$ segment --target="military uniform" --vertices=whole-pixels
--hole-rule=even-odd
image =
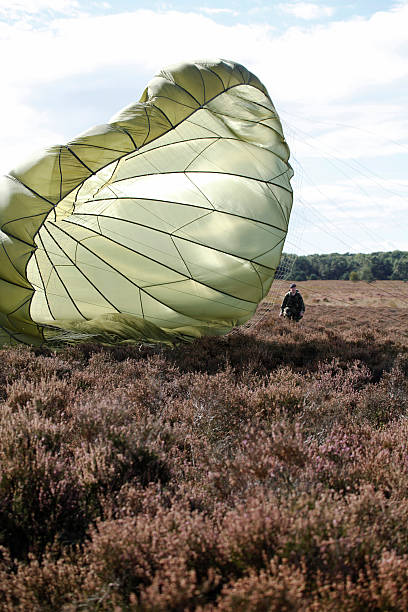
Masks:
[[[301,319],[301,315],[305,310],[305,305],[302,297],[299,291],[297,289],[294,295],[290,290],[286,295],[285,294],[281,307],[281,313],[284,317],[298,321]]]

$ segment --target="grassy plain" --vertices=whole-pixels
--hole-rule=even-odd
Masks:
[[[312,281],[297,284],[306,299],[307,311],[299,325],[279,318],[277,305],[253,326],[220,338],[207,338],[179,347],[77,345],[55,353],[49,349],[11,348],[0,351],[0,608],[9,611],[147,611],[188,610],[289,611],[381,611],[408,610],[408,284],[390,281],[377,283]]]
[[[377,281],[370,283],[362,281],[312,281],[298,282],[297,285],[305,299],[310,304],[323,304],[337,306],[344,306],[351,305],[398,309],[408,308],[408,282],[400,281]]]

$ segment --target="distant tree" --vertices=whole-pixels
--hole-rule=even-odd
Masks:
[[[358,273],[354,270],[352,271],[351,271],[349,276],[349,280],[353,281],[353,282],[361,280],[360,279]]]
[[[391,279],[394,280],[408,280],[408,256],[404,256],[394,261],[393,272],[392,270]]]
[[[380,280],[387,280],[391,276],[393,269],[392,263],[383,255],[387,254],[378,253],[380,254],[373,254],[371,257],[371,271],[374,278]]]
[[[291,276],[294,280],[319,279],[326,280],[349,279],[352,272],[356,273],[359,278],[367,281],[392,279],[397,280],[408,280],[408,252],[400,251],[378,252],[368,254],[357,253],[353,254],[348,253],[344,254],[335,253],[318,255],[314,254],[303,256],[293,256],[293,264]]]
[[[373,282],[375,279],[372,270],[371,266],[368,262],[363,265],[363,266],[361,270],[360,277],[361,279],[366,281],[369,282]]]

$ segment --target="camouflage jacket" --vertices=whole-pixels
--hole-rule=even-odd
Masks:
[[[297,289],[294,295],[289,291],[284,297],[281,307],[281,312],[287,307],[296,312],[305,312],[305,305],[302,297],[299,291]]]

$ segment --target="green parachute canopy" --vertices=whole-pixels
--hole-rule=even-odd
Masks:
[[[39,343],[52,336],[52,330],[64,330],[68,337],[89,335],[100,339],[165,341],[224,333],[248,320],[270,288],[282,252],[292,204],[291,168],[288,163],[289,151],[276,110],[263,84],[242,65],[223,60],[176,64],[165,69],[150,81],[139,102],[124,108],[106,124],[91,129],[64,145],[55,146],[27,161],[1,179],[0,196],[1,259],[0,264],[0,343]]]

